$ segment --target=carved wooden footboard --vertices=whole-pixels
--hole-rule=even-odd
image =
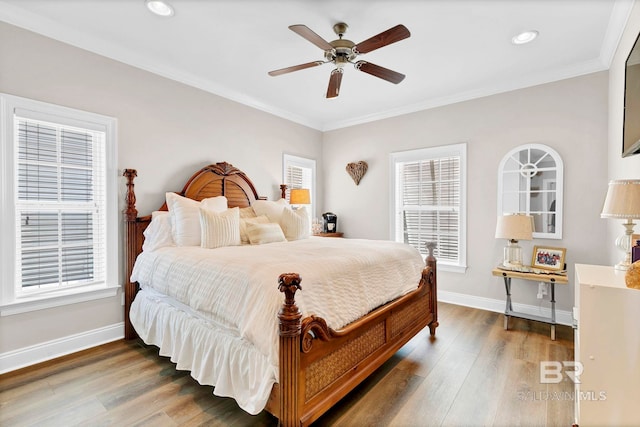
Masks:
[[[285,293],[285,302],[279,314],[280,328],[280,376],[279,387],[274,387],[267,409],[277,417],[283,426],[306,426],[314,421],[378,368],[423,328],[428,325],[433,336],[437,327],[436,276],[436,260],[430,253],[418,289],[375,310],[339,331],[330,330],[323,319],[313,316],[302,319],[294,300],[296,291],[302,287],[300,278],[296,273],[282,274],[279,280],[280,290]]]
[[[297,273],[282,274],[278,280],[279,289],[284,293],[284,303],[278,315],[280,340],[279,360],[280,382],[273,387],[266,409],[278,418],[283,426],[304,426],[313,422],[386,361],[401,347],[427,325],[434,336],[437,325],[437,287],[436,262],[431,249],[417,289],[380,307],[338,331],[330,330],[322,318],[312,316],[303,319],[295,303],[295,294],[305,287]],[[218,195],[227,195],[230,207],[245,207],[260,198],[246,175],[228,163],[218,163],[203,168],[191,177],[180,194],[197,200]],[[141,251],[144,230],[150,221],[151,216],[137,217],[133,179],[137,176],[136,170],[128,169],[123,172],[127,180],[127,206],[124,212],[126,229],[125,240],[126,277],[125,286],[125,336],[128,340],[137,336],[129,321],[129,309],[138,289],[136,284],[129,281],[135,259]]]

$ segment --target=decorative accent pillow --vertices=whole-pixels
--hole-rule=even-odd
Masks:
[[[240,218],[240,236],[242,244],[249,244],[250,242],[246,230],[246,225],[250,223],[255,224],[266,224],[270,222],[267,216],[263,215],[258,217],[250,218]],[[239,210],[242,211],[242,209]]]
[[[287,241],[280,227],[277,223],[257,224],[247,223],[246,226],[247,235],[251,244],[261,244]]]
[[[251,206],[243,208],[240,208],[240,219],[250,218],[254,218],[257,217],[257,216],[254,210]]]
[[[252,205],[252,206],[257,216],[265,215],[269,218],[270,222],[279,223],[282,213],[283,209],[288,205],[285,199],[281,199],[277,201],[256,200]]]
[[[310,221],[309,216],[305,207],[303,207],[293,210],[288,207],[286,207],[283,211],[281,216],[280,225],[287,240],[291,241],[308,238],[310,235]]]
[[[199,210],[201,230],[201,247],[206,248],[216,248],[226,246],[240,245],[239,208],[228,209],[224,212],[220,213],[205,209],[201,207]]]
[[[171,218],[168,211],[154,211],[152,214],[152,220],[143,233],[145,238],[143,243],[142,250],[149,252],[154,251],[162,247],[169,246],[176,246],[172,236]]]
[[[220,196],[208,199],[205,199],[200,202],[184,197],[172,192],[166,192],[166,200],[172,223],[172,228],[173,238],[177,246],[200,246],[201,240],[201,231],[199,213],[200,206],[208,206],[210,210],[223,211],[227,209],[226,200],[225,196]]]

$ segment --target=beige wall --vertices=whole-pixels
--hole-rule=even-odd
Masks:
[[[318,195],[322,197],[321,133],[277,117],[141,70],[0,22],[0,92],[6,93],[115,117],[118,121],[118,169],[135,168],[139,171],[136,185],[139,213],[147,214],[162,205],[165,190],[181,190],[183,184],[196,169],[212,162],[227,161],[245,171],[255,181],[259,194],[273,198],[279,195],[278,187],[282,178],[282,152],[318,159]],[[113,325],[123,320],[123,308],[119,297],[110,298],[0,318],[0,355],[6,352]],[[122,178],[119,211],[123,209],[124,182]]]
[[[567,261],[571,278],[574,263],[597,263],[602,261],[606,227],[599,217],[607,182],[607,72],[602,72],[478,99],[325,133],[323,142],[325,187],[324,208],[337,214],[339,218],[339,227],[348,237],[389,238],[389,153],[398,151],[463,142],[468,142],[467,222],[468,268],[466,274],[439,272],[439,290],[498,300],[504,299],[504,289],[501,281],[490,273],[502,258],[502,249],[506,242],[494,239],[497,205],[497,173],[500,160],[511,149],[524,143],[541,143],[553,147],[563,159],[565,168],[564,197],[564,235],[562,240],[536,240],[532,242],[521,242],[526,257],[530,257],[533,243],[567,248]],[[359,160],[367,160],[370,170],[356,187],[344,170],[346,163]],[[514,300],[537,307],[535,283],[523,283],[516,288]],[[573,305],[573,286],[560,286],[557,294],[558,310],[570,310]]]
[[[609,72],[609,118],[608,141],[608,179],[640,179],[640,154],[624,158],[621,158],[623,127],[625,64],[628,55],[640,31],[640,5],[637,1],[633,8],[613,59]],[[614,248],[615,239],[625,231],[621,225],[621,221],[607,220],[608,226],[608,235],[605,243],[609,254],[606,264],[613,265],[621,260],[623,254]],[[640,225],[636,225],[635,233],[640,233]]]

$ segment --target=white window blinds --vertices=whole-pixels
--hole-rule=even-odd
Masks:
[[[105,283],[106,269],[106,249],[105,139],[105,132],[37,120],[16,115],[14,119],[17,157],[16,219],[16,241],[19,256],[16,260],[16,278],[23,292],[81,285]]]
[[[426,242],[433,242],[437,244],[435,254],[439,262],[456,266],[465,266],[464,253],[464,192],[463,179],[466,150],[447,150],[443,149],[425,149],[391,155],[395,173],[394,180],[394,215],[393,219],[394,239],[410,244],[419,250],[423,255],[427,255]]]

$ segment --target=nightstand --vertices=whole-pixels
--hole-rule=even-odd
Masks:
[[[343,237],[343,232],[329,232],[327,233],[321,233],[313,234],[313,236],[322,237],[336,237],[340,238]]]

